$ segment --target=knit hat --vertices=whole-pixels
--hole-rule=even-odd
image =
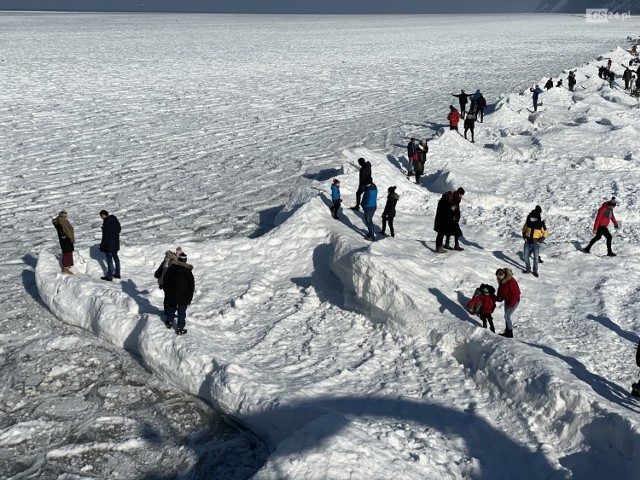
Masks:
[[[497,268],[496,275],[506,275],[506,273],[504,269],[500,268],[498,270]]]
[[[105,216],[109,216],[109,215],[108,211],[104,210],[101,210],[99,214],[100,216],[104,215]]]
[[[534,210],[539,213],[543,212],[542,211],[542,208],[538,205],[537,204]]]
[[[465,194],[465,190],[461,187],[460,187],[457,189],[457,193],[462,196]]]
[[[182,252],[178,255],[177,259],[181,262],[186,263],[187,261],[187,257],[186,253]]]
[[[609,202],[608,200],[608,205],[613,206],[615,207],[617,204],[617,200],[616,202],[615,196],[612,196],[611,200]]]
[[[396,188],[396,186],[392,186],[388,188],[388,192],[390,193],[394,193]]]

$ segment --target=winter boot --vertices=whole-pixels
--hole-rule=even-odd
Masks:
[[[68,268],[70,267],[65,267],[62,269],[62,273],[64,274],[68,274],[72,275],[74,273]]]
[[[607,256],[612,257],[618,256],[612,251],[609,251],[607,254]]]
[[[508,329],[505,329],[505,331],[499,335],[504,337],[507,338],[513,338],[513,335],[512,330]]]
[[[170,329],[172,328],[173,320],[174,319],[167,319],[165,322],[165,324],[166,328]]]
[[[452,250],[452,248],[449,244],[449,242],[447,242],[443,245],[443,249],[444,248],[448,250]]]
[[[183,335],[187,333],[187,330],[183,328],[179,328],[181,329],[177,329],[176,332],[177,335]]]
[[[486,330],[487,326],[487,321],[485,320],[483,320],[483,328],[485,328]]]
[[[454,250],[457,251],[462,251],[465,249],[461,247],[460,248],[459,244],[457,244],[454,246]]]
[[[590,252],[590,247],[586,247],[582,249],[583,252],[589,254]]]
[[[441,245],[441,247],[437,247],[439,248],[435,251],[438,253],[447,253],[447,249],[446,251]]]

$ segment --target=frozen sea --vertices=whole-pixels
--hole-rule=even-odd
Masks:
[[[194,245],[260,236],[316,194],[323,182],[340,172],[342,150],[363,148],[380,155],[400,155],[410,136],[432,138],[444,124],[452,92],[481,88],[491,106],[504,94],[521,91],[546,76],[554,76],[625,43],[626,36],[638,32],[638,20],[591,25],[578,16],[273,16],[2,13],[0,17],[0,131],[0,212],[3,222],[0,250],[3,256],[1,303],[0,474],[4,478],[247,478],[264,465],[269,452],[261,440],[142,367],[140,359],[54,317],[41,302],[34,278],[39,251],[58,249],[51,218],[61,209],[67,210],[76,229],[77,249],[91,251],[100,236],[98,212],[104,208],[117,215],[123,226],[122,242],[144,258],[146,245]],[[152,293],[131,281],[122,286],[135,299]]]

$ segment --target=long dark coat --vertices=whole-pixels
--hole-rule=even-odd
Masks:
[[[170,305],[189,305],[192,300],[195,288],[195,281],[191,270],[192,266],[186,263],[176,261],[172,261],[171,265],[164,276],[163,288],[165,293],[165,302]]]
[[[70,238],[66,236],[62,226],[54,220],[53,224],[56,229],[62,253],[69,253],[74,251],[74,245]]]
[[[100,246],[100,252],[113,253],[118,252],[120,248],[119,241],[119,235],[121,231],[121,226],[116,216],[110,215],[104,218],[102,227],[102,238]]]
[[[450,234],[453,212],[451,209],[452,203],[452,192],[446,192],[441,198],[438,203],[434,224],[434,230],[439,233],[446,234],[444,235]]]

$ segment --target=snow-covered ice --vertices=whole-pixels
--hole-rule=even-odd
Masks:
[[[144,403],[153,390],[105,380],[105,364],[131,362],[131,368],[112,367],[119,376],[137,370],[134,362],[88,335],[49,335],[38,342],[33,303],[39,299],[59,318],[135,355],[154,374],[143,382],[163,382],[205,399],[252,430],[269,448],[270,456],[255,478],[632,478],[640,466],[637,448],[639,403],[627,394],[636,373],[633,357],[638,334],[636,199],[639,119],[637,100],[597,79],[597,62],[579,66],[577,92],[555,89],[542,95],[540,113],[532,114],[528,84],[545,78],[512,74],[507,82],[485,71],[472,78],[486,93],[509,91],[477,128],[475,145],[441,126],[458,75],[484,55],[458,57],[460,71],[442,65],[449,75],[425,101],[424,87],[432,77],[396,72],[417,46],[409,30],[422,20],[391,17],[293,21],[278,17],[262,24],[259,17],[224,17],[217,28],[253,27],[250,40],[262,39],[260,61],[231,55],[241,38],[205,35],[210,17],[192,17],[192,35],[228,41],[216,67],[211,53],[191,50],[183,37],[185,17],[161,15],[165,37],[155,58],[136,57],[136,48],[102,54],[113,62],[84,62],[74,84],[64,72],[35,71],[41,52],[17,63],[23,70],[3,95],[2,134],[12,145],[3,164],[13,173],[2,180],[2,211],[8,222],[5,236],[19,239],[22,247],[3,242],[3,250],[28,256],[8,264],[20,269],[37,258],[36,271],[24,269],[21,302],[10,310],[1,349],[13,349],[17,337],[34,335],[34,354],[52,353],[50,363],[35,362],[33,376],[24,379],[25,389],[62,388],[84,370],[102,373],[66,399],[39,393],[34,418],[2,425],[0,443],[11,450],[35,436],[60,437],[60,422],[96,408],[95,395],[103,402]],[[157,463],[164,453],[153,453],[153,440],[189,431],[189,424],[158,434],[134,431],[139,417],[99,412],[90,415],[84,433],[48,449],[42,463],[80,458],[90,452],[92,461],[58,469],[73,475],[127,475],[117,461]],[[385,188],[398,185],[397,237],[366,244],[361,216],[345,209],[341,223],[329,218],[328,180],[339,174],[346,207],[354,196],[359,155],[371,160],[383,207]],[[512,341],[486,332],[463,309],[472,291],[502,266],[513,268],[523,291]],[[166,249],[180,243],[194,265],[197,287],[184,338],[166,330],[159,315],[162,298],[152,274]],[[434,255],[432,221],[441,191],[461,186],[467,191],[463,203],[464,252]],[[95,247],[101,207],[113,211],[123,223],[122,282],[101,283],[101,256]],[[519,273],[523,217],[540,203],[550,231],[538,280]],[[615,259],[605,257],[602,242],[589,257],[577,250],[590,236],[595,209],[613,194],[621,201],[615,212],[623,227],[614,236]],[[66,207],[79,239],[73,276],[61,276],[50,216]],[[411,135],[433,137],[423,185],[413,185],[404,178],[404,146]],[[307,55],[314,28],[339,38],[321,61]],[[589,58],[588,38],[581,38],[580,55],[551,55],[554,75]],[[507,31],[540,30],[539,44],[548,41],[539,16],[503,21]],[[83,16],[126,38],[128,16]],[[551,17],[570,39],[591,32],[571,17]],[[285,61],[301,68],[284,69],[270,29],[302,59]],[[514,68],[525,57],[493,42],[500,65]],[[91,32],[80,29],[61,62],[73,63]],[[461,30],[482,29],[491,37],[493,19],[463,18]],[[177,396],[171,421],[202,411]],[[26,407],[16,402],[10,378],[3,412]],[[105,440],[93,431],[130,429],[119,441]],[[621,49],[609,53],[617,68],[630,57]],[[367,38],[352,48],[346,25]],[[56,25],[62,32],[79,18],[64,15]],[[55,351],[72,350],[78,354],[55,364]],[[147,17],[139,17],[141,30],[157,28]],[[140,449],[152,451],[148,456],[117,457]],[[245,452],[253,452],[250,437],[239,436]],[[370,46],[371,38],[384,53],[402,47],[393,58]],[[134,83],[140,75],[156,80],[149,86]],[[625,35],[602,29],[598,41],[607,43],[606,35]],[[24,90],[27,77],[40,88]],[[246,460],[248,473],[260,456]],[[174,88],[181,73],[184,91]],[[522,69],[541,70],[534,61]],[[171,43],[174,56],[163,57]]]

